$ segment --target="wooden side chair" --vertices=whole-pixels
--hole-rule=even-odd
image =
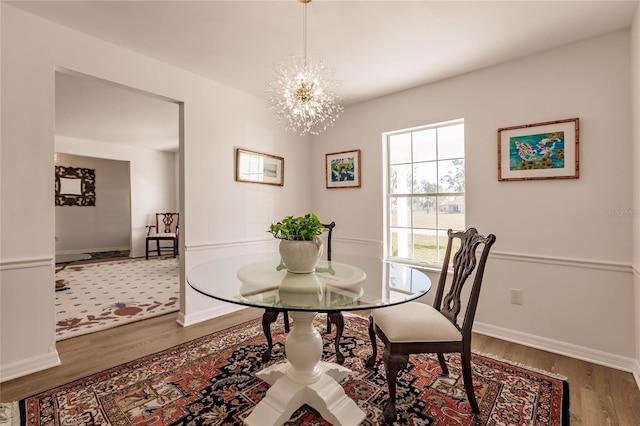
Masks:
[[[156,246],[155,250],[160,257],[162,251],[166,251],[171,250],[174,258],[178,255],[179,231],[179,213],[174,213],[167,212],[163,213],[155,213],[155,225],[151,225],[147,226],[146,245],[145,258],[149,260],[149,254],[150,250],[149,246],[150,242],[155,242]],[[162,241],[172,241],[172,247],[162,247],[160,243]]]
[[[377,353],[376,334],[385,345],[383,360],[386,372],[389,395],[389,399],[383,411],[384,419],[387,423],[393,423],[396,419],[396,385],[398,373],[407,366],[409,354],[424,353],[436,353],[444,376],[449,374],[443,353],[461,353],[462,373],[467,397],[474,413],[480,413],[473,388],[471,362],[471,345],[472,329],[485,267],[489,252],[496,239],[494,235],[481,236],[475,228],[469,228],[466,232],[448,230],[448,243],[433,306],[417,302],[410,302],[390,307],[372,310],[369,326],[369,333],[374,353],[365,362],[371,369],[375,364]],[[473,276],[472,283],[464,317],[460,326],[458,319],[462,304],[461,293],[468,279]],[[460,246],[453,259],[452,272],[448,269],[452,248],[459,239]],[[453,273],[450,285],[446,286],[449,271]],[[476,256],[476,250],[482,245],[479,261]]]
[[[335,324],[336,328],[335,348],[336,352],[336,359],[339,364],[343,364],[345,359],[344,355],[340,351],[339,344],[344,328],[343,314],[339,312],[327,313],[327,333],[332,333],[332,324]],[[276,321],[280,311],[275,309],[265,309],[262,320],[263,331],[267,340],[267,349],[263,352],[262,357],[263,362],[270,361],[273,344],[271,332],[271,324]],[[334,221],[329,224],[322,224],[322,226],[328,229],[327,242],[327,260],[331,262],[331,250],[332,232],[336,225]],[[290,331],[288,312],[283,310],[285,333]]]

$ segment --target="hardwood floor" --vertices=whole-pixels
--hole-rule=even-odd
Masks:
[[[259,309],[246,309],[232,314],[185,328],[176,323],[177,313],[169,314],[104,331],[60,341],[56,346],[62,362],[60,366],[0,384],[0,401],[7,402],[18,400],[154,352],[159,351],[247,320],[260,317],[264,311]],[[565,376],[569,380],[571,426],[640,426],[640,393],[632,374],[481,335],[475,334],[473,340],[473,350]]]
[[[571,426],[640,426],[640,391],[632,374],[606,367],[501,340],[478,334],[473,334],[472,347],[474,351],[495,355],[503,359],[523,364],[567,377],[569,383]]]

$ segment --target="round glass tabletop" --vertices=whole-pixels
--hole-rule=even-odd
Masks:
[[[217,259],[202,264],[192,269],[187,276],[187,283],[198,292],[219,300],[247,306],[295,311],[308,311],[323,312],[370,309],[402,303],[420,297],[430,289],[431,281],[424,273],[410,266],[369,257],[334,254],[333,261],[320,260],[314,273],[298,274],[288,272],[277,253],[261,254],[250,254]]]

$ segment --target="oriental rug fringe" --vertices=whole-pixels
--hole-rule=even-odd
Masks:
[[[270,386],[255,377],[255,373],[270,364],[284,361],[284,341],[286,337],[281,320],[273,325],[274,347],[272,359],[267,365],[261,362],[261,353],[266,348],[260,320],[256,319],[124,364],[19,401],[21,417],[19,424],[33,426],[56,425],[240,425],[265,394]],[[569,425],[568,382],[551,374],[484,355],[473,353],[474,386],[481,410],[480,414],[474,415],[466,398],[461,376],[460,359],[456,354],[447,356],[450,376],[441,376],[437,357],[430,355],[411,356],[409,365],[398,378],[398,425],[476,425]],[[371,352],[366,319],[354,316],[345,316],[345,332],[341,346],[346,358],[345,365],[354,372],[340,383],[349,397],[353,398],[366,415],[363,425],[383,425],[381,410],[388,397],[383,364],[380,359],[373,370],[363,364]],[[306,405],[294,412],[287,425],[328,425],[316,412]],[[333,335],[327,335],[322,314],[314,322],[323,337],[325,361],[334,361]]]

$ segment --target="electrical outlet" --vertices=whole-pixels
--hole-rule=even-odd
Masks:
[[[510,289],[510,300],[511,304],[522,305],[523,303],[523,294],[521,289]]]

